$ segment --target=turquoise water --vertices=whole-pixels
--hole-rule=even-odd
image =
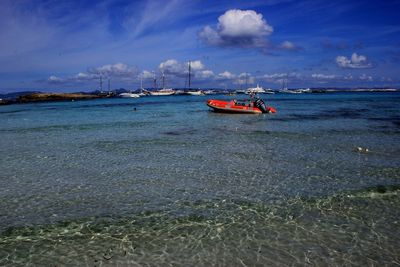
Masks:
[[[204,102],[210,98],[230,98],[226,96],[201,97],[193,96],[147,97],[136,99],[109,99],[0,106],[0,183],[0,266],[83,266],[166,266],[217,266],[356,265],[400,265],[400,259],[400,122],[400,93],[329,93],[331,94],[269,95],[266,102],[278,110],[277,114],[255,115],[229,115],[210,112]],[[357,147],[367,148],[368,152],[358,151]]]

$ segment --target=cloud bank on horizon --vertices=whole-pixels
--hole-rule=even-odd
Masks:
[[[279,88],[286,79],[292,87],[350,87],[400,86],[398,75],[400,71],[400,23],[395,12],[400,6],[398,1],[334,1],[297,1],[287,0],[238,2],[222,1],[216,3],[212,1],[155,0],[129,1],[125,0],[83,1],[24,0],[20,1],[3,0],[0,4],[0,75],[2,82],[0,88],[3,92],[27,89],[56,90],[97,90],[99,78],[111,79],[114,88],[137,89],[142,78],[149,88],[154,76],[159,76],[163,73],[172,87],[184,87],[190,59],[195,87],[236,87],[257,83],[265,87]]]

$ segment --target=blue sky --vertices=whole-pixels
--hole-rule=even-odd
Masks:
[[[193,87],[239,88],[258,83],[264,87],[280,88],[283,80],[287,80],[290,87],[400,87],[400,20],[398,15],[400,1],[324,1],[320,0],[300,1],[283,0],[245,1],[195,1],[173,0],[135,1],[119,0],[87,1],[1,0],[0,5],[0,92],[26,90],[57,91],[89,91],[98,89],[100,75],[105,81],[110,78],[112,88],[138,89],[142,76],[145,87],[151,87],[154,73],[158,78],[164,73],[169,87],[184,87],[187,73],[187,61],[192,60]]]

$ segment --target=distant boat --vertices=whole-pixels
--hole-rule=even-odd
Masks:
[[[165,78],[164,73],[162,73],[163,85],[163,89],[153,91],[149,91],[150,95],[155,96],[167,96],[175,94],[175,91],[173,89],[169,88],[165,88]],[[156,80],[154,76],[154,82],[156,88]]]
[[[238,94],[246,94],[246,90],[238,89],[240,90],[236,90],[235,93]]]
[[[302,93],[301,91],[289,89],[285,89],[278,91],[282,93],[294,94],[298,94]]]
[[[253,88],[249,88],[246,90],[246,94],[259,94],[266,93],[266,91],[261,87],[257,84],[257,86]]]
[[[150,95],[155,96],[167,96],[175,94],[175,91],[172,89],[167,89],[166,88],[162,89],[153,91],[149,91]]]
[[[174,93],[176,95],[184,95],[185,93],[185,91],[183,90],[175,90]]]
[[[140,89],[137,91],[139,91],[138,95],[141,96],[148,96],[150,94],[148,90],[147,92],[147,90],[143,88],[143,78],[141,74],[140,76]]]
[[[279,92],[283,93],[296,94],[303,93],[300,91],[292,89],[288,89],[288,81],[287,76],[286,78],[282,80],[282,88]]]
[[[196,90],[194,91],[188,91],[185,93],[191,95],[196,96],[200,96],[204,95],[204,94],[202,90]]]
[[[218,93],[216,91],[212,90],[207,90],[202,92],[206,95],[212,95]]]
[[[125,98],[139,98],[140,96],[139,94],[131,93],[123,93],[119,94],[120,97]]]
[[[192,90],[191,87],[191,61],[189,61],[188,64],[188,91],[185,91],[185,94],[196,96],[200,96],[204,95],[203,91],[199,89],[197,90]]]
[[[302,93],[312,93],[312,90],[309,88],[303,88],[299,89],[296,89]]]
[[[145,90],[146,89],[141,89],[139,93],[137,94],[140,96],[146,96],[150,95],[149,91]]]

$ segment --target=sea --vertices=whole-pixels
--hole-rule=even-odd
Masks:
[[[263,95],[265,102],[278,110],[275,114],[250,115],[214,113],[206,105],[206,99],[228,99],[245,97],[240,95],[142,97],[137,99],[115,98],[80,101],[48,102],[0,106],[0,266],[400,266],[400,92],[338,92],[331,93]]]

